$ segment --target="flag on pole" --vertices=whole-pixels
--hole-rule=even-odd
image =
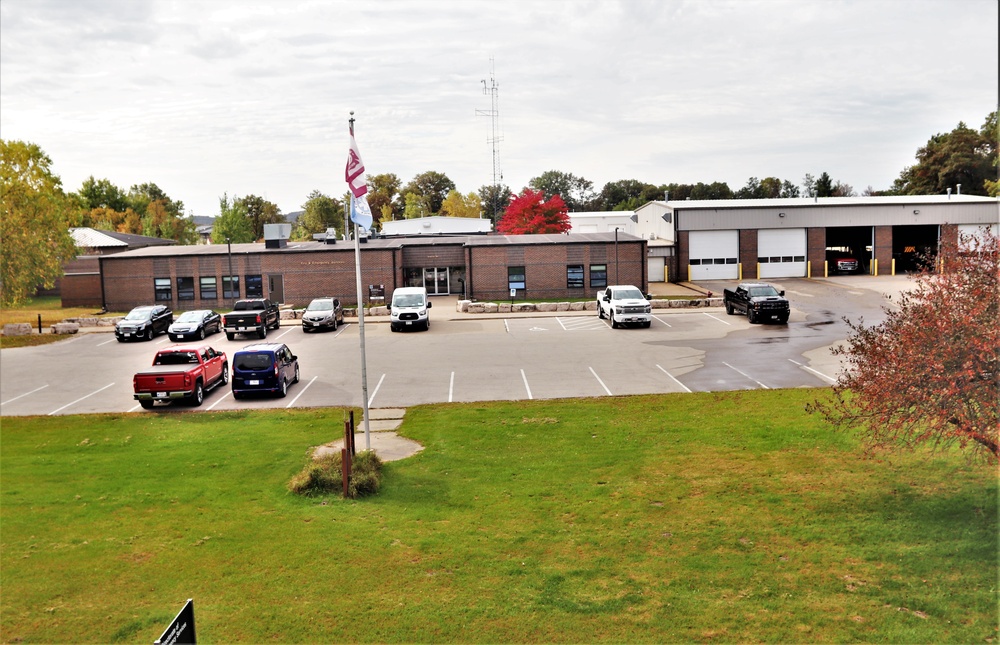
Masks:
[[[356,198],[352,193],[351,198],[351,220],[360,227],[367,230],[372,228],[373,221],[373,217],[365,195]]]
[[[353,127],[350,128],[350,149],[345,171],[345,178],[350,188],[353,197],[358,198],[364,196],[367,192],[367,185],[364,165],[358,150],[353,131]]]

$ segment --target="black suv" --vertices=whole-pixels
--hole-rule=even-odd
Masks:
[[[161,305],[136,307],[115,325],[115,334],[118,341],[122,342],[129,339],[152,340],[155,335],[166,332],[173,321],[173,313],[167,306]]]
[[[276,394],[280,397],[285,397],[289,383],[297,383],[300,378],[297,356],[283,343],[259,343],[246,346],[233,355],[232,366],[232,392],[236,400],[247,394],[260,393]]]

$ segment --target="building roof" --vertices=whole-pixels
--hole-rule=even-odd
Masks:
[[[681,200],[665,202],[659,201],[649,203],[675,209],[735,209],[758,208],[783,208],[837,206],[872,206],[916,204],[976,203],[997,202],[997,198],[972,195],[902,195],[896,196],[832,197],[819,197],[754,199],[704,200]]]
[[[397,249],[407,246],[432,246],[439,245],[482,246],[521,245],[608,243],[617,240],[614,232],[589,233],[538,235],[486,235],[383,238],[370,238],[368,242],[361,244],[361,249]],[[105,260],[137,258],[146,257],[227,255],[230,251],[234,255],[336,251],[353,252],[355,244],[351,241],[339,241],[335,246],[317,241],[291,241],[283,248],[266,248],[264,243],[255,243],[199,245],[181,245],[169,247],[144,247],[106,256]],[[619,231],[617,238],[618,243],[643,243],[642,239]]]
[[[154,246],[177,245],[176,240],[101,230],[85,227],[69,228],[69,230],[76,246],[81,248],[100,249],[118,248],[122,249]]]

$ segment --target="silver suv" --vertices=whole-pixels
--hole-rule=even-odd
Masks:
[[[302,330],[306,332],[323,329],[336,330],[339,324],[343,323],[343,310],[339,299],[331,297],[321,297],[311,301],[302,316]]]

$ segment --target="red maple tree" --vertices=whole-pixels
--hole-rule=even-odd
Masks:
[[[833,351],[846,360],[846,368],[834,387],[832,402],[814,406],[838,428],[859,428],[869,451],[897,446],[912,448],[921,443],[940,448],[956,445],[996,462],[998,458],[998,428],[1000,424],[1000,256],[997,236],[985,228],[976,236],[963,236],[956,242],[943,241],[937,258],[916,279],[915,288],[898,299],[895,307],[885,306],[886,319],[873,327],[847,320],[850,330],[846,344]]]
[[[563,199],[558,194],[545,201],[543,192],[526,188],[511,201],[504,216],[497,223],[497,231],[507,235],[564,233],[572,228]]]

